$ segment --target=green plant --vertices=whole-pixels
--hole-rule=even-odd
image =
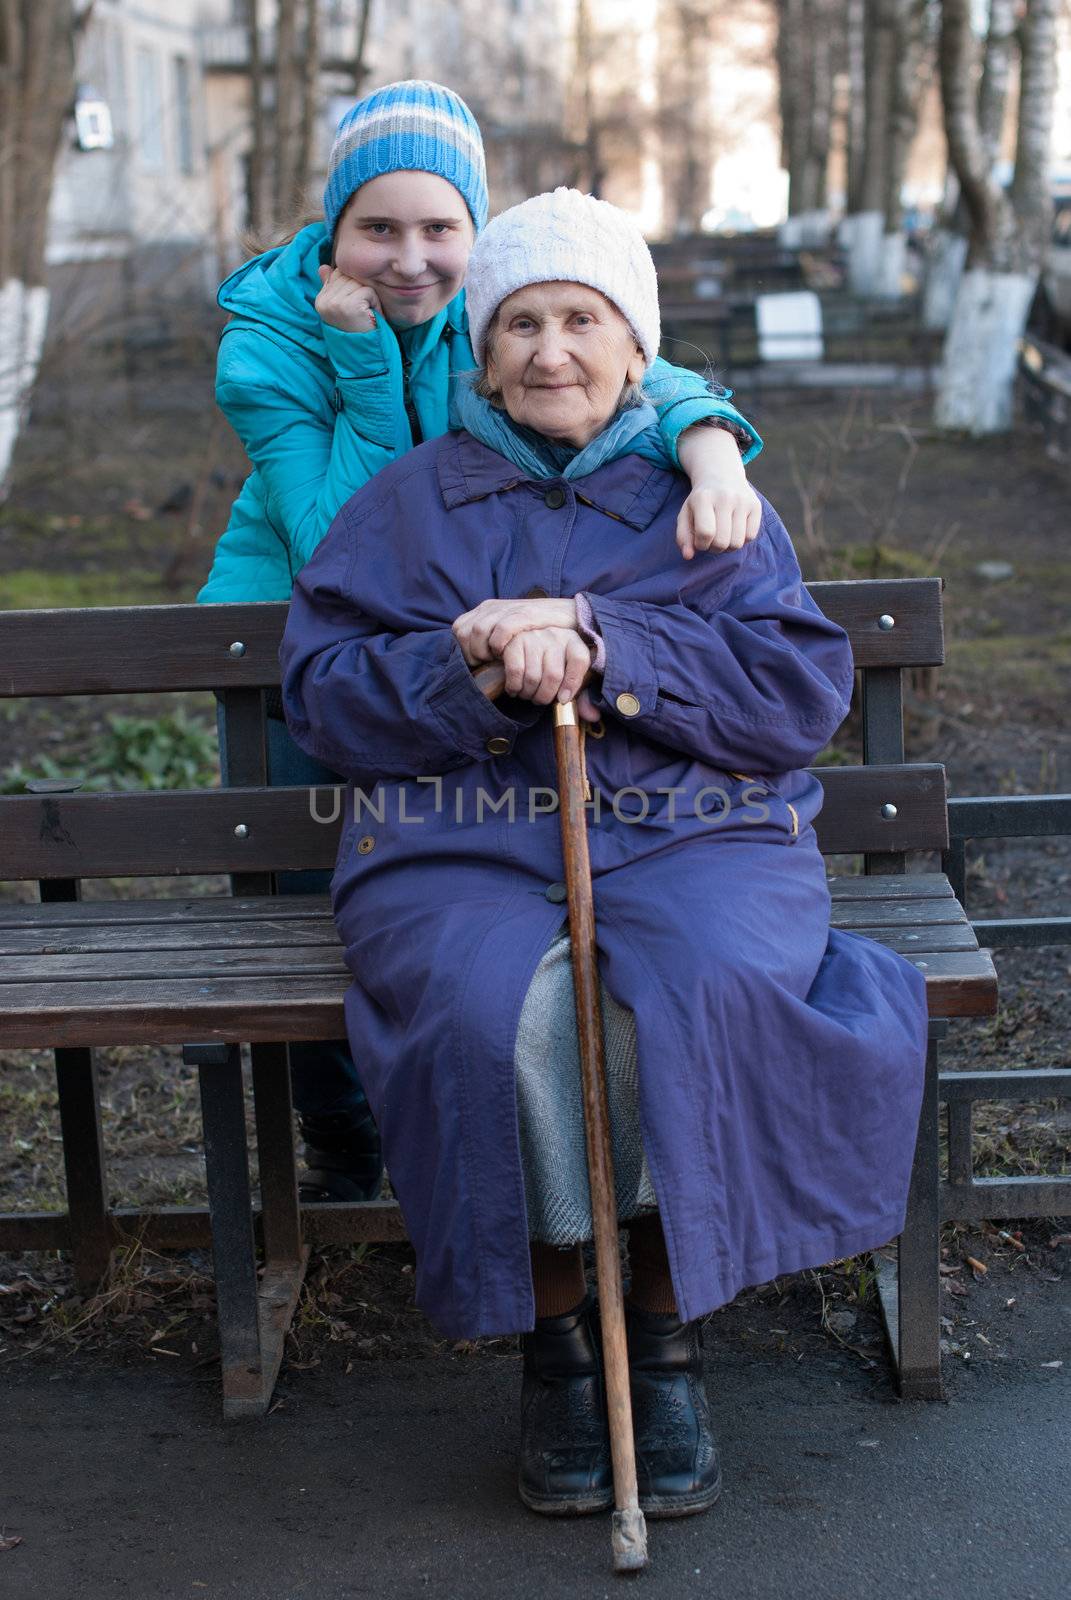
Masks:
[[[87,792],[161,790],[208,787],[218,782],[218,762],[214,730],[177,712],[153,718],[112,715],[107,720],[107,731],[91,746],[82,773],[65,772],[53,758],[42,753],[30,768],[20,761],[10,766],[0,779],[1,793],[21,793],[29,781],[37,779],[68,780]]]
[[[91,759],[109,781],[105,786],[131,790],[160,790],[211,786],[219,779],[214,731],[189,720],[181,713],[169,713],[156,718],[111,716],[108,731],[91,752]]]

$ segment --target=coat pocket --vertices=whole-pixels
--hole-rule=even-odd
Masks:
[[[747,785],[741,793],[740,800],[746,812],[750,809],[756,822],[768,821],[774,825],[780,824],[785,834],[785,842],[791,842],[798,838],[800,830],[799,817],[796,808],[784,799],[776,787],[759,777],[731,770],[727,775]]]

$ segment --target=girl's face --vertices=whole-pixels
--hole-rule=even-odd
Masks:
[[[459,191],[439,175],[407,170],[382,175],[361,186],[352,196],[338,222],[335,235],[335,265],[347,276],[376,290],[389,324],[400,327],[413,327],[433,318],[461,289],[476,231],[466,204]]]

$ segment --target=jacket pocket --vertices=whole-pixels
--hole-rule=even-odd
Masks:
[[[786,842],[791,842],[798,838],[800,830],[799,817],[795,807],[785,800],[776,787],[759,777],[730,770],[729,776],[748,785],[741,795],[741,801],[745,807],[760,807],[766,810],[771,821],[780,821],[786,831]],[[755,820],[765,820],[757,816]]]

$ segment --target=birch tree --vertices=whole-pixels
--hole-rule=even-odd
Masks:
[[[44,341],[50,297],[46,281],[47,222],[57,156],[75,95],[75,57],[78,40],[91,15],[92,5],[74,5],[71,0],[0,0],[0,500],[9,493],[11,460],[19,433],[26,418]]]
[[[864,32],[863,51],[865,106],[861,166],[856,156],[857,181],[850,196],[854,206],[844,231],[849,251],[849,280],[853,293],[863,296],[899,297],[904,256],[901,193],[910,147],[917,124],[925,49],[926,0],[869,0],[863,11]]]
[[[929,329],[948,329],[968,249],[968,216],[957,176],[950,166],[942,214],[929,244],[922,305],[923,324]],[[991,171],[1000,157],[1007,103],[1017,58],[1017,0],[990,0],[980,84],[978,90],[978,114],[980,135]]]
[[[950,163],[958,178],[969,225],[967,258],[944,348],[935,409],[938,426],[982,434],[1006,430],[1011,423],[1018,348],[1046,252],[1051,224],[1052,206],[1048,178],[1056,79],[1056,28],[1060,0],[1024,0],[1019,26],[1019,108],[1013,180],[1006,194],[997,183],[977,92],[978,46],[971,28],[971,0],[943,0],[940,47],[941,88]]]

